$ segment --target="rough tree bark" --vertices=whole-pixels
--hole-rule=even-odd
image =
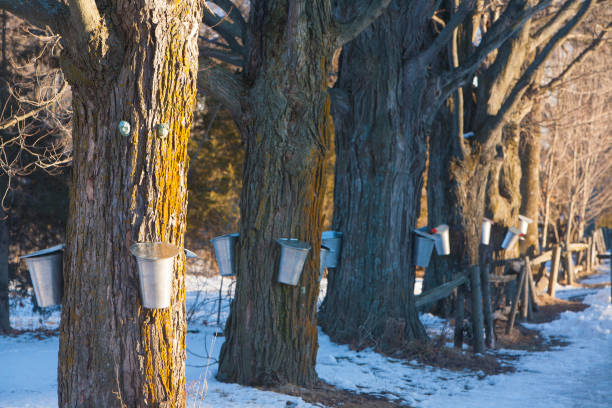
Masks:
[[[519,156],[520,130],[521,115],[515,112],[506,120],[502,130],[501,141],[497,148],[500,154],[500,158],[490,165],[485,204],[485,215],[495,222],[491,232],[491,246],[493,259],[500,260],[518,258],[520,251],[518,244],[508,249],[501,249],[501,245],[509,227],[517,227],[521,200],[520,184],[522,176],[521,162]],[[503,267],[498,267],[498,272],[503,274]]]
[[[511,36],[528,16],[524,9],[514,6],[495,26],[463,65],[453,65],[450,70],[439,62],[439,55],[444,52],[456,29],[477,5],[477,1],[467,1],[443,16],[448,19],[437,35],[431,26],[431,19],[440,4],[433,1],[423,2],[395,1],[381,19],[344,49],[338,85],[335,90],[335,121],[338,129],[335,200],[333,226],[344,233],[340,267],[330,274],[327,293],[320,316],[323,328],[336,341],[378,345],[385,349],[425,336],[415,310],[413,291],[414,277],[412,229],[418,216],[422,177],[426,156],[426,136],[438,108],[455,89],[465,83],[488,54]],[[481,184],[466,190],[466,200],[482,198]]]
[[[396,1],[373,25],[344,47],[341,57],[339,77],[335,90],[347,99],[337,104],[334,116],[336,127],[336,158],[333,229],[344,232],[340,266],[328,274],[328,289],[320,314],[321,326],[333,340],[341,343],[356,342],[363,345],[377,344],[383,348],[401,345],[402,341],[427,338],[424,329],[418,318],[414,300],[413,236],[411,232],[419,213],[427,144],[422,119],[428,106],[422,104],[428,89],[427,73],[421,65],[404,63],[432,40],[429,26],[430,4]],[[347,103],[345,108],[337,105]]]
[[[521,244],[525,253],[531,248],[538,254],[539,248],[538,224],[540,205],[540,142],[541,136],[540,127],[540,123],[542,115],[542,103],[536,99],[531,110],[524,121],[525,125],[521,134],[521,152],[520,156],[522,172],[521,185],[521,213],[535,221],[529,225],[525,240]]]
[[[58,393],[60,407],[184,406],[186,402],[184,367],[186,326],[185,321],[184,256],[175,260],[171,308],[149,311],[141,306],[136,263],[129,251],[130,244],[140,241],[166,241],[182,247],[185,227],[187,146],[196,90],[199,4],[196,0],[172,4],[155,0],[105,2],[105,7],[99,9],[93,0],[71,1],[69,8],[60,2],[34,0],[16,3],[0,1],[0,5],[40,26],[48,25],[62,36],[66,45],[62,59],[62,69],[73,90],[73,138],[74,152],[70,212],[64,263],[64,292],[60,334]],[[129,121],[132,129],[129,136],[123,136],[116,130],[120,120]],[[156,126],[166,123],[171,131],[165,138],[156,133]]]
[[[378,16],[390,0],[354,2],[353,18],[345,22],[335,17],[329,0],[303,1],[252,0],[248,23],[239,15],[234,15],[232,25],[223,26],[214,15],[204,16],[208,23],[227,43],[227,49],[203,49],[202,54],[235,64],[242,70],[236,75],[216,65],[202,71],[199,80],[202,87],[217,96],[231,112],[246,143],[246,150],[241,207],[241,226],[236,258],[236,293],[225,329],[226,339],[221,351],[217,377],[223,381],[252,385],[288,383],[311,387],[318,379],[315,370],[317,347],[317,325],[316,310],[324,185],[324,160],[331,143],[332,132],[329,96],[327,92],[327,73],[334,50],[353,37]],[[312,245],[297,287],[277,283],[280,249],[275,240],[282,237],[297,238]],[[231,10],[231,2],[218,0],[214,2],[226,10]]]

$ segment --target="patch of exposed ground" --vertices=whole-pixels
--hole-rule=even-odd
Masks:
[[[499,348],[515,349],[531,351],[546,351],[555,347],[568,345],[563,339],[541,337],[537,330],[529,329],[523,326],[517,321],[511,332],[506,335],[507,320],[503,319],[495,319],[496,345]],[[537,298],[538,304],[538,310],[533,312],[532,317],[528,323],[543,323],[550,322],[559,318],[560,314],[566,311],[580,312],[589,307],[582,302],[563,300],[546,295],[542,295]]]
[[[50,337],[59,336],[59,329],[47,329],[40,328],[36,329],[32,329],[20,330],[13,329],[7,333],[3,334],[9,337],[18,337],[24,335],[31,335],[34,339],[42,340]]]
[[[383,396],[357,393],[338,388],[321,381],[318,384],[311,388],[298,387],[290,384],[268,388],[261,388],[264,390],[277,392],[302,398],[305,401],[312,404],[320,404],[327,407],[358,408],[362,407],[367,408],[383,408],[406,407],[398,402],[391,401]],[[293,407],[292,403],[288,402],[286,407]],[[393,399],[393,394],[388,396]]]

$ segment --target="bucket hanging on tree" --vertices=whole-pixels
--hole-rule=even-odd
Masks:
[[[530,225],[533,221],[533,220],[525,216],[521,215],[519,215],[520,226],[519,227],[520,233],[523,235],[527,234],[529,223]]]
[[[281,247],[281,254],[279,266],[278,282],[281,283],[296,286],[301,275],[306,258],[311,248],[311,246],[307,243],[294,238],[281,238],[276,241]]]
[[[235,247],[239,234],[237,233],[232,233],[213,238],[211,241],[214,247],[217,262],[221,276],[233,276],[234,274]]]
[[[428,267],[433,249],[436,241],[436,237],[426,232],[422,229],[414,229],[415,236],[414,245],[414,261],[416,266],[423,267]]]
[[[29,270],[37,302],[40,307],[46,307],[61,304],[63,292],[62,260],[65,244],[55,246],[31,253],[20,258],[25,260]]]
[[[435,244],[436,251],[438,255],[449,255],[450,253],[449,226],[445,224],[441,224],[430,231],[436,237]]]
[[[180,249],[176,246],[168,243],[160,242],[144,242],[134,244],[130,247],[130,251],[137,261],[140,285],[142,303],[143,307],[151,309],[158,309],[170,307],[171,302],[172,288],[174,265],[174,258],[180,253]]]
[[[339,261],[340,254],[342,243],[343,233],[338,231],[324,231],[322,234],[322,245],[329,248],[329,252],[326,258],[326,268],[337,268]]]
[[[491,228],[494,222],[488,218],[484,218],[482,223],[481,232],[481,243],[484,245],[489,245],[490,242]]]
[[[329,248],[325,247],[326,246],[321,246],[320,253],[320,275],[318,281],[320,282],[323,278],[326,267],[326,260],[329,255]]]
[[[507,251],[512,249],[517,242],[521,234],[520,230],[516,228],[512,227],[510,227],[507,232],[503,241],[501,247]]]

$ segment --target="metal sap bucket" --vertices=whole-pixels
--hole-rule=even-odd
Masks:
[[[278,282],[295,286],[298,282],[301,275],[306,258],[311,248],[311,247],[308,243],[295,239],[280,238],[276,242],[281,245],[281,254],[279,268]]]
[[[172,292],[173,270],[174,258],[180,253],[180,249],[176,246],[168,243],[158,242],[145,242],[143,243],[135,243],[130,247],[130,251],[137,261],[139,274],[140,288],[143,307],[151,309],[158,309],[170,307]]]
[[[318,281],[320,282],[323,278],[326,267],[326,262],[329,255],[329,248],[325,247],[326,246],[321,246],[320,253],[320,275]]]
[[[429,264],[434,245],[436,238],[432,235],[425,232],[419,229],[414,229],[415,234],[414,253],[414,261],[416,266],[423,267],[427,267]]]
[[[233,276],[235,253],[235,247],[239,234],[237,233],[230,234],[226,234],[212,239],[211,241],[214,247],[217,262],[221,276]]]
[[[329,248],[329,252],[326,258],[326,268],[336,268],[339,262],[340,253],[342,244],[343,233],[338,231],[324,231],[322,234],[322,245]]]
[[[435,243],[436,251],[438,255],[449,255],[450,253],[449,228],[447,224],[442,224],[432,229],[432,233],[434,234],[436,238]]]
[[[532,223],[534,221],[526,216],[520,215],[518,217],[520,221],[520,225],[519,229],[521,234],[523,235],[527,234],[528,230],[528,225]]]
[[[491,228],[494,222],[488,218],[484,218],[482,223],[481,234],[481,243],[484,245],[489,245],[490,242]]]
[[[501,246],[503,250],[504,249],[509,250],[515,245],[519,238],[522,232],[518,229],[513,227],[510,227],[507,232]]]
[[[62,259],[65,245],[61,244],[20,257],[25,260],[29,270],[37,302],[40,307],[46,307],[61,304],[63,292]]]

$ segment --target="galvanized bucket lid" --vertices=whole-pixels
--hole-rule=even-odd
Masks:
[[[276,240],[276,242],[280,244],[282,246],[290,248],[301,251],[309,251],[311,248],[310,244],[307,243],[299,240],[295,238],[281,238]]]
[[[322,233],[322,239],[323,239],[342,238],[343,234],[342,232],[336,231],[325,231],[323,232]]]
[[[37,257],[47,255],[54,253],[59,252],[65,249],[66,244],[61,244],[52,247],[37,251],[20,257],[20,259],[23,259]]]
[[[197,254],[194,252],[188,249],[184,249],[185,254],[186,258],[199,258]]]
[[[424,231],[420,229],[413,229],[414,233],[418,235],[429,239],[433,241],[435,241],[435,236]]]
[[[509,231],[516,235],[520,235],[521,233],[520,229],[518,229],[514,227],[509,227]]]
[[[432,232],[435,231],[434,233],[440,234],[444,233],[449,230],[449,226],[446,224],[442,224],[437,226],[432,229]]]
[[[228,233],[230,234],[225,234],[211,239],[210,242],[214,244],[215,241],[229,237],[235,238],[239,237],[239,233]]]
[[[163,242],[144,242],[142,243],[135,243],[129,248],[132,255],[140,259],[153,260],[172,258],[179,254],[180,250],[177,246]]]

